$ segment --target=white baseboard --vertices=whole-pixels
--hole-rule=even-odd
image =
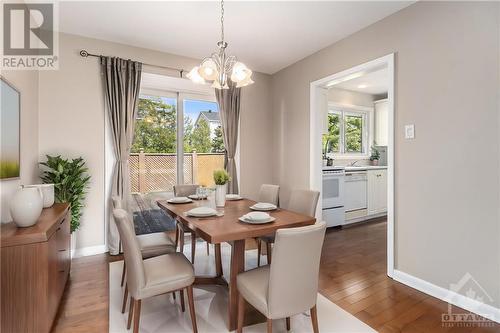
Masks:
[[[71,257],[74,258],[95,255],[105,253],[108,251],[106,245],[97,245],[99,246],[94,246],[75,249],[71,251]]]
[[[398,270],[394,270],[393,279],[408,286],[453,305],[488,318],[500,324],[500,309],[478,301],[445,288],[437,286],[431,283]]]

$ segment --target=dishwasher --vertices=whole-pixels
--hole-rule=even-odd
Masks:
[[[350,171],[345,173],[345,184],[344,188],[345,198],[345,211],[347,212],[359,210],[363,209],[367,209],[367,171]]]

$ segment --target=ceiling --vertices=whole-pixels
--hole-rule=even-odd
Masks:
[[[353,91],[371,94],[375,95],[380,94],[387,93],[389,81],[387,68],[386,68],[372,72],[368,73],[361,76],[336,84],[331,87],[338,88]]]
[[[372,24],[413,3],[415,1],[390,1],[342,2],[324,1],[320,2],[272,1],[263,2],[253,1],[230,1],[225,3],[225,39],[229,43],[228,52],[235,55],[253,70],[271,74],[359,30]],[[211,1],[196,2],[142,1],[99,1],[95,2],[75,1],[59,1],[59,30],[63,32],[131,45],[200,59],[209,55],[216,50],[216,43],[220,38],[220,3]],[[96,53],[100,50],[88,50]]]

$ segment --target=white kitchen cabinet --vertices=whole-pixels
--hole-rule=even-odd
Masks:
[[[378,214],[387,212],[387,170],[383,169],[378,170],[368,170],[367,173],[368,177],[367,192],[368,201],[367,199],[368,215]]]
[[[374,104],[374,115],[375,120],[374,122],[375,126],[374,140],[378,146],[388,146],[388,105],[387,98],[383,100],[377,101]]]

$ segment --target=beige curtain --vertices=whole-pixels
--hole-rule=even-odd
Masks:
[[[127,207],[130,192],[130,183],[128,159],[132,143],[137,109],[137,105],[140,87],[142,64],[138,62],[112,57],[101,57],[101,64],[104,86],[104,94],[106,102],[116,161],[114,165],[111,196],[118,196]],[[110,254],[115,255],[119,253],[119,235],[114,220],[110,219],[110,223],[108,233],[108,244]]]
[[[232,180],[228,184],[228,193],[237,194],[239,193],[238,184],[238,177],[236,168],[235,157],[237,145],[239,124],[240,104],[240,96],[241,88],[236,88],[234,84],[230,84],[229,89],[217,89],[215,90],[217,101],[219,105],[219,112],[223,136],[223,141],[226,149],[225,162],[225,168],[229,174]]]

